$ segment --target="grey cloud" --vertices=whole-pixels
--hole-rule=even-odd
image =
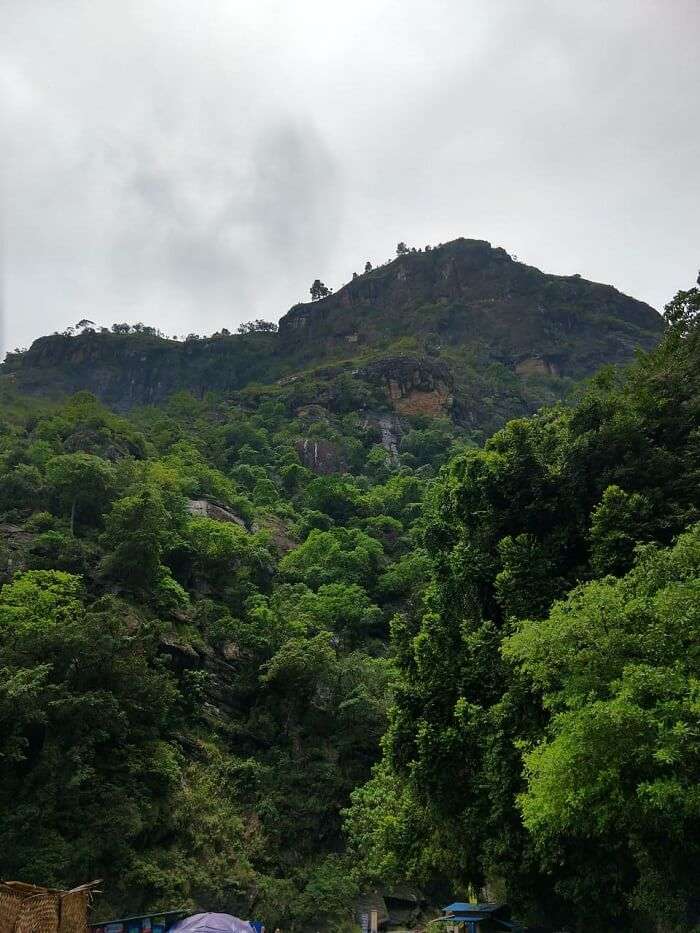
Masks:
[[[245,317],[261,314],[278,317],[293,288],[297,266],[311,259],[321,264],[330,251],[340,221],[334,161],[313,128],[286,122],[265,131],[250,145],[250,154],[243,164],[232,165],[224,147],[205,160],[198,159],[175,166],[140,157],[138,167],[124,182],[124,208],[111,257],[114,279],[111,288],[131,288],[147,295],[155,289],[162,299],[169,291],[173,304],[186,295],[196,310],[197,325],[203,315],[218,315],[227,326]],[[282,304],[273,305],[266,293],[273,281],[273,293]]]
[[[6,344],[12,347],[86,316],[101,323],[127,319],[148,321],[171,333],[206,332],[255,317],[276,318],[305,294],[316,275],[337,287],[368,259],[385,260],[399,238],[420,245],[462,235],[488,238],[547,270],[605,280],[656,305],[693,280],[698,260],[699,131],[696,113],[700,68],[697,52],[700,10],[695,0],[544,1],[530,4],[515,0],[337,0],[207,0],[195,5],[186,0],[4,0],[0,49],[0,97]]]

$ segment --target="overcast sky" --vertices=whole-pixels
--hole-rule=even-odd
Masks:
[[[86,317],[100,324],[141,320],[171,333],[206,333],[258,317],[276,319],[298,300],[304,300],[316,275],[336,288],[365,264],[389,259],[399,238],[417,246],[463,236],[487,239],[544,270],[605,281],[660,308],[675,290],[693,284],[700,259],[699,0],[115,0],[0,0],[0,87],[5,345],[11,348]]]

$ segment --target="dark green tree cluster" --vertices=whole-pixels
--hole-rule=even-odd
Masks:
[[[310,294],[313,301],[317,301],[323,298],[328,297],[331,293],[331,289],[324,284],[319,278],[315,279],[310,288]]]
[[[444,880],[461,891],[508,898],[532,920],[577,930],[690,930],[700,864],[699,740],[698,736],[700,501],[700,297],[694,289],[679,294],[667,308],[668,331],[660,347],[622,372],[602,371],[572,408],[556,408],[509,424],[478,450],[469,450],[452,461],[429,498],[425,545],[433,566],[422,604],[395,617],[393,635],[398,677],[382,761],[370,782],[356,792],[347,818],[351,841],[367,880]]]
[[[98,915],[122,915],[153,907],[201,907],[263,917],[271,928],[304,929],[309,922],[335,930],[351,922],[356,883],[345,861],[341,814],[353,789],[367,780],[380,749],[392,679],[388,634],[391,615],[415,596],[428,572],[427,555],[416,543],[422,497],[441,462],[433,445],[416,440],[429,427],[415,419],[409,454],[391,455],[381,446],[379,432],[352,412],[354,386],[340,375],[325,406],[299,411],[296,398],[264,396],[238,404],[211,397],[174,396],[166,406],[135,412],[128,420],[110,413],[85,392],[55,406],[29,401],[1,385],[0,456],[0,795],[0,876],[66,887],[97,876],[106,880]],[[318,475],[303,458],[313,445],[333,454],[337,472]],[[447,431],[441,459],[446,459],[455,433]]]
[[[488,889],[533,917],[571,926],[584,914],[599,930],[652,928],[658,897],[681,930],[697,870],[697,599],[700,385],[697,288],[680,294],[668,308],[669,330],[661,347],[625,372],[602,372],[576,403],[508,424],[481,449],[449,419],[406,415],[401,437],[389,444],[376,415],[386,404],[385,391],[342,363],[227,396],[175,394],[164,404],[117,417],[84,392],[58,404],[37,403],[0,384],[0,876],[67,887],[98,876],[105,879],[100,916],[179,906],[225,910],[288,929],[349,930],[354,898],[361,886],[414,880],[432,891]],[[237,343],[244,371],[271,327],[255,321]],[[473,389],[484,395],[515,376],[496,364]]]

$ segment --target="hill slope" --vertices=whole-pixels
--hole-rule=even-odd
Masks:
[[[424,288],[436,305],[449,246],[425,263],[425,254],[403,258],[309,308],[294,309],[277,333],[174,342],[141,333],[46,338],[8,362],[0,379],[0,662],[0,874],[67,888],[90,876],[105,878],[95,917],[121,916],[163,907],[220,910],[263,919],[268,928],[350,933],[362,891],[398,892],[415,883],[431,898],[495,880],[520,916],[569,928],[596,905],[595,930],[653,930],[659,905],[683,913],[697,874],[696,753],[689,711],[698,660],[679,634],[696,635],[696,618],[676,594],[657,602],[668,620],[644,614],[650,601],[635,591],[629,609],[630,631],[617,636],[615,606],[569,624],[583,637],[583,661],[571,684],[585,702],[614,699],[627,664],[640,661],[639,708],[624,744],[616,707],[610,741],[598,742],[600,718],[592,718],[594,747],[574,745],[578,762],[621,760],[608,795],[585,785],[595,770],[571,767],[580,814],[528,832],[516,806],[523,783],[521,749],[556,741],[562,701],[544,710],[541,685],[524,679],[540,670],[553,691],[578,647],[558,636],[515,676],[499,652],[517,617],[545,633],[550,603],[577,585],[610,587],[609,572],[626,573],[641,543],[664,546],[699,517],[697,288],[667,306],[669,326],[659,347],[625,371],[601,374],[575,404],[512,423],[479,449],[461,427],[476,411],[484,424],[511,407],[535,404],[538,391],[562,392],[574,375],[528,375],[494,357],[514,286],[480,355],[464,339],[437,348],[433,330],[410,321],[431,312],[415,285],[413,303],[390,297],[400,269],[439,276]],[[117,416],[85,391],[61,403],[18,393],[17,383],[40,393],[86,386],[131,406],[187,384],[194,392]],[[357,286],[373,286],[376,333],[348,340],[335,332],[346,312],[359,319]],[[625,313],[655,314],[609,289],[584,285],[619,304],[613,334],[629,333]],[[652,819],[638,791],[650,775],[660,789]],[[571,315],[586,322],[595,311],[581,301]],[[403,314],[406,338],[388,333]],[[453,246],[465,260],[473,243]]]
[[[38,339],[26,353],[9,355],[1,370],[26,393],[54,395],[88,389],[109,405],[122,410],[161,402],[175,391],[234,393],[252,384],[283,385],[310,378],[328,385],[343,371],[378,390],[378,403],[402,414],[448,414],[468,427],[491,431],[510,417],[526,414],[565,395],[572,381],[591,375],[603,364],[627,362],[637,347],[648,349],[657,343],[663,328],[660,316],[650,307],[609,287],[572,276],[559,278],[513,260],[505,251],[484,241],[460,239],[435,249],[409,253],[352,280],[335,294],[316,302],[294,306],[280,321],[278,333],[214,336],[181,342],[144,334],[84,333],[77,336],[55,335]]]

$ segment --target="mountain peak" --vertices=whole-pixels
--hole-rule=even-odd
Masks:
[[[379,346],[388,337],[404,337],[413,341],[413,352],[434,346],[470,345],[517,364],[519,359],[538,354],[557,356],[559,369],[574,378],[588,374],[604,362],[622,362],[629,357],[632,346],[652,347],[664,327],[659,314],[648,305],[620,293],[614,287],[591,282],[577,275],[555,276],[514,260],[506,251],[483,240],[460,238],[434,248],[407,252],[388,263],[356,277],[333,294],[318,301],[296,304],[279,322],[280,335],[301,350],[304,345],[318,355],[320,345],[331,354],[350,344],[357,348]]]
[[[553,276],[513,259],[505,250],[484,240],[460,238],[437,247],[406,251],[393,260],[357,276],[332,295],[292,307],[280,320],[278,333],[223,334],[181,342],[164,339],[148,328],[137,333],[84,333],[77,336],[59,335],[38,339],[27,352],[9,355],[0,372],[26,391],[44,395],[88,389],[109,404],[122,409],[160,402],[175,391],[234,393],[251,384],[286,384],[317,378],[326,384],[344,370],[383,388],[389,409],[405,412],[449,412],[471,424],[492,430],[508,417],[519,416],[565,396],[573,381],[589,376],[603,364],[628,362],[636,348],[651,349],[660,337],[664,322],[653,308],[610,287],[575,276]]]

